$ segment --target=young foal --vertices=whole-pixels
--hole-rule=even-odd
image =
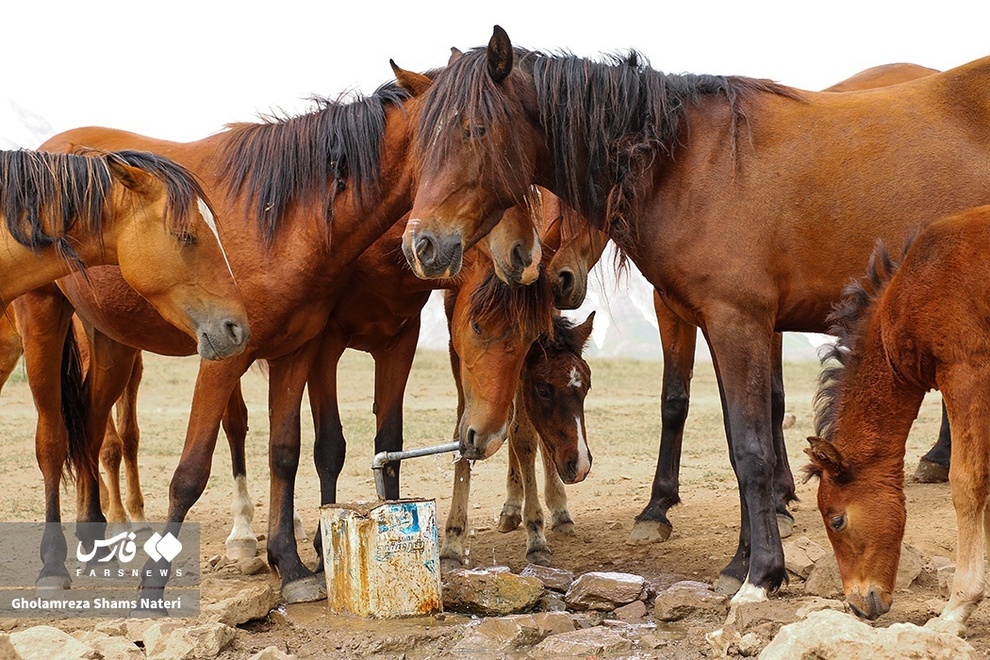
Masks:
[[[906,518],[904,487],[905,441],[927,390],[940,389],[953,427],[953,455],[949,476],[958,528],[957,565],[950,599],[939,617],[928,624],[937,629],[962,635],[967,619],[984,596],[985,542],[990,536],[990,402],[986,386],[990,379],[990,341],[985,330],[990,308],[985,284],[990,280],[990,205],[971,209],[930,224],[913,242],[898,269],[879,247],[872,257],[868,277],[848,287],[846,297],[833,314],[838,342],[829,355],[839,363],[823,371],[818,397],[817,438],[810,438],[808,476],[819,476],[818,504],[839,565],[847,600],[859,615],[872,619],[890,609]]]

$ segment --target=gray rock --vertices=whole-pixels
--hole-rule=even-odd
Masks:
[[[218,622],[231,626],[235,626],[251,620],[263,618],[279,604],[279,594],[268,581],[254,581],[250,582],[224,579],[204,579],[201,585],[202,599],[210,604],[203,606],[199,620],[203,622]]]
[[[725,621],[724,630],[736,630],[741,634],[763,623],[768,623],[780,625],[793,623],[806,617],[811,613],[823,610],[844,611],[846,606],[842,601],[811,597],[801,598],[776,598],[765,601],[733,604]]]
[[[647,607],[642,601],[638,600],[615,609],[614,613],[618,620],[629,622],[642,620],[647,613]]]
[[[525,577],[502,571],[454,569],[445,575],[442,592],[445,610],[490,616],[501,616],[529,611],[544,594],[544,587],[536,577]]]
[[[578,577],[570,587],[565,595],[565,601],[569,607],[580,610],[592,609],[609,611],[619,606],[630,603],[638,599],[642,593],[646,584],[643,577],[631,574],[612,572],[589,572]]]
[[[553,635],[543,640],[530,652],[530,656],[536,658],[546,658],[604,656],[628,653],[634,648],[632,642],[619,633],[600,626]]]
[[[785,562],[785,569],[803,578],[807,579],[815,563],[831,552],[807,537],[802,537],[784,542],[783,547]]]
[[[94,648],[59,629],[51,626],[42,625],[32,627],[22,631],[15,632],[9,635],[9,642],[17,655],[12,657],[37,658],[56,658],[68,660],[83,659],[88,660],[102,657]]]
[[[10,639],[10,635],[5,633],[0,633],[0,658],[4,658],[6,660],[22,660],[23,656],[17,652]]]
[[[805,594],[829,598],[838,597],[844,595],[839,569],[834,554],[828,552],[812,568],[805,584]]]
[[[99,653],[105,658],[115,660],[142,660],[145,656],[143,650],[133,643],[121,636],[112,636],[102,632],[83,630],[72,633],[73,637],[85,643]]]
[[[155,623],[145,631],[145,651],[147,659],[178,660],[211,660],[219,655],[234,639],[236,635],[235,629],[222,623],[213,623],[189,627],[185,621],[176,620]]]
[[[908,589],[915,580],[922,572],[924,564],[924,559],[920,551],[908,544],[902,544],[901,553],[895,584],[895,589]]]
[[[270,570],[264,559],[258,556],[242,559],[238,563],[238,570],[244,575],[255,575]]]
[[[940,567],[936,572],[938,584],[938,591],[940,597],[947,598],[950,596],[956,568],[954,564]]]
[[[575,577],[573,572],[562,569],[529,564],[521,571],[520,575],[528,577],[534,577],[540,580],[544,587],[558,592],[565,593],[574,581]]]
[[[270,646],[250,657],[249,660],[296,660],[297,655],[289,654],[276,646]]]
[[[567,607],[561,595],[556,592],[547,589],[539,600],[537,604],[538,609],[547,612],[559,612],[566,611]]]
[[[790,660],[794,658],[869,658],[873,660],[892,660],[904,658],[925,658],[933,660],[974,660],[979,657],[971,645],[956,636],[937,632],[908,623],[893,624],[888,628],[874,628],[850,615],[828,610],[810,614],[805,620],[784,626],[770,644],[766,646],[760,656],[760,660]]]
[[[489,655],[529,647],[539,643],[550,635],[575,631],[574,621],[565,613],[539,613],[486,619],[471,628],[453,649],[455,654],[480,655]]]
[[[682,581],[673,584],[666,590],[658,594],[655,598],[653,616],[659,621],[676,621],[690,616],[714,614],[723,615],[728,611],[728,598],[713,591],[708,584],[694,581]]]

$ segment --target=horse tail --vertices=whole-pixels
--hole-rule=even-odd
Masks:
[[[74,332],[70,326],[63,346],[61,376],[60,381],[62,418],[67,431],[68,443],[68,451],[66,455],[65,470],[66,476],[70,479],[81,471],[92,473],[97,470],[88,448],[86,422],[89,382],[83,375],[82,360]]]

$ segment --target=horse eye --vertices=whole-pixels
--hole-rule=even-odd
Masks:
[[[471,325],[472,330],[476,333],[475,334],[480,336],[482,334],[482,330],[480,325],[476,322],[473,322]]]
[[[843,530],[846,526],[847,522],[845,515],[837,515],[832,517],[829,522],[831,528],[835,531],[839,531]]]
[[[470,139],[479,139],[484,137],[487,131],[487,127],[483,125],[474,125],[465,128],[464,130],[465,138]]]
[[[196,244],[197,240],[195,235],[189,232],[185,231],[175,232],[174,231],[173,235],[180,244],[184,246],[191,246]]]
[[[344,191],[346,187],[346,183],[344,179],[337,179],[336,184],[336,191],[339,193]]]
[[[545,386],[541,385],[537,385],[535,389],[538,396],[543,399],[551,399],[551,392],[549,388]]]

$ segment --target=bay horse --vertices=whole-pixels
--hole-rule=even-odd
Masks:
[[[412,95],[392,82],[364,98],[319,101],[317,110],[307,115],[232,126],[225,131],[192,143],[175,143],[106,128],[80,128],[57,135],[42,146],[49,151],[71,151],[78,145],[107,149],[134,147],[161,152],[196,173],[218,207],[231,267],[243,292],[253,337],[247,351],[222,363],[203,362],[197,378],[185,446],[170,486],[169,530],[175,532],[205,487],[222,416],[232,425],[246,425],[246,415],[226,407],[244,372],[255,359],[267,359],[270,367],[270,414],[271,511],[268,544],[269,561],[282,578],[282,593],[290,603],[321,598],[325,586],[299,559],[292,525],[294,478],[298,463],[300,403],[307,377],[319,346],[319,335],[357,257],[410,208],[413,164],[409,158]],[[173,330],[121,280],[118,271],[90,269],[89,282],[70,278],[61,282],[65,295],[37,295],[16,310],[23,332],[29,378],[39,410],[39,447],[64,444],[65,431],[58,406],[51,406],[50,384],[59,382],[61,350],[66,336],[49,328],[66,328],[72,307],[104,335],[131,349],[130,357],[90,371],[88,438],[102,438],[109,410],[127,379],[117,372],[129,373],[137,348],[168,355],[188,355],[194,350],[188,339]],[[143,596],[159,599],[164,583],[145,579]],[[58,569],[46,557],[46,568],[61,587]],[[89,516],[102,520],[98,505],[91,506]],[[412,80],[428,85],[428,78],[411,73]]]
[[[638,52],[595,62],[569,54],[551,55],[514,48],[504,30],[497,26],[488,46],[470,52],[438,74],[419,111],[416,144],[421,164],[414,204],[402,248],[418,276],[435,277],[453,270],[463,250],[484,235],[531,183],[541,184],[610,236],[679,317],[701,328],[711,349],[724,406],[730,459],[739,483],[741,524],[737,551],[719,579],[724,591],[736,590],[735,602],[762,600],[786,578],[773,500],[774,453],[771,426],[771,353],[774,331],[825,331],[824,319],[846,280],[861,269],[878,237],[893,241],[947,213],[990,201],[990,58],[898,85],[856,92],[819,94],[742,76],[670,75],[652,69]]]
[[[873,254],[867,276],[847,287],[847,295],[832,315],[839,341],[824,358],[817,401],[816,437],[809,438],[807,476],[819,476],[818,505],[839,566],[847,601],[858,615],[873,619],[890,610],[906,520],[904,485],[905,442],[927,390],[940,389],[953,429],[953,456],[949,478],[957,522],[957,560],[950,598],[939,616],[925,626],[962,636],[968,618],[984,596],[986,569],[985,544],[990,537],[990,420],[987,416],[990,342],[985,329],[990,310],[986,289],[990,269],[990,205],[964,211],[928,225],[911,244],[898,268],[881,244]]]

